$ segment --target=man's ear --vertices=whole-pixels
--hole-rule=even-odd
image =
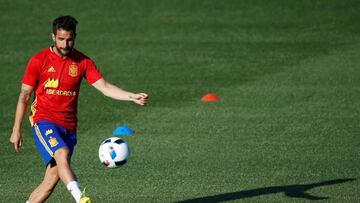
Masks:
[[[55,41],[55,35],[53,33],[51,34],[53,41],[54,43]]]

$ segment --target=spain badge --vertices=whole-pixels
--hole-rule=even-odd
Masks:
[[[69,66],[69,74],[70,76],[75,77],[78,75],[78,66],[75,64],[73,64]]]
[[[55,147],[56,146],[59,144],[56,138],[54,137],[50,137],[49,141],[48,141],[51,147]]]

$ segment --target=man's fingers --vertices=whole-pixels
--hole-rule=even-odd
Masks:
[[[143,106],[147,103],[146,102],[145,100],[137,100],[133,101],[137,104],[139,104],[139,105]]]
[[[14,143],[14,147],[16,152],[19,152],[19,147],[18,143]]]
[[[145,93],[137,93],[133,101],[134,102],[137,104],[141,105],[142,106],[146,105],[148,99],[148,95]]]
[[[15,151],[18,152],[19,152],[22,145],[22,140],[21,139],[18,141],[10,141],[13,143]]]
[[[140,96],[146,99],[148,98],[148,95],[145,93],[139,93],[139,95],[142,95]]]

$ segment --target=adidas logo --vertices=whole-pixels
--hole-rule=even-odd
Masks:
[[[48,69],[48,72],[56,72],[55,68],[52,66]]]

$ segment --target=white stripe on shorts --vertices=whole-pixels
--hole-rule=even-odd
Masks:
[[[48,153],[52,156],[53,156],[53,152],[51,150],[42,136],[39,128],[36,123],[34,125],[36,133],[37,136],[39,140],[42,144]]]

